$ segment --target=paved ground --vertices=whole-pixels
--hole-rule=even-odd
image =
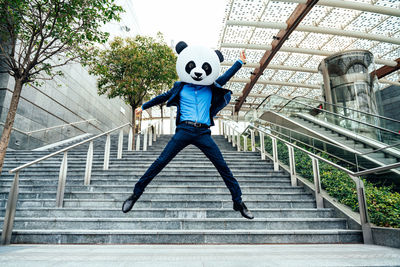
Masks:
[[[400,249],[379,246],[355,244],[336,245],[325,245],[13,245],[0,248],[0,266],[38,266],[42,267],[49,266],[76,266],[80,267],[95,266],[120,266],[163,267],[167,266],[180,267],[249,267],[254,266],[258,267],[267,266],[389,266],[400,266]]]

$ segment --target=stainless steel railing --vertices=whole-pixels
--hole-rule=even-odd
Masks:
[[[110,134],[120,129],[119,133],[117,159],[122,159],[123,133],[123,128],[131,124],[127,123],[113,129],[90,138],[37,159],[10,170],[9,173],[14,173],[14,179],[8,197],[1,239],[1,244],[6,245],[10,244],[14,221],[19,191],[19,177],[20,171],[26,168],[57,155],[63,153],[63,157],[60,168],[59,174],[59,178],[56,197],[56,207],[62,208],[63,204],[67,174],[68,160],[68,151],[84,144],[89,143],[86,162],[84,181],[84,185],[90,185],[93,160],[93,141],[101,137],[106,136],[106,141],[105,145],[103,170],[108,170],[110,158],[111,140]],[[145,138],[144,142],[143,149],[147,151],[147,145],[151,146],[153,141],[159,133],[161,126],[157,121],[147,127],[137,135],[144,134]],[[128,152],[132,150],[132,127],[129,128]],[[150,136],[149,141],[147,144],[147,137]],[[135,146],[139,151],[140,146]],[[136,144],[140,143],[140,137],[139,140]],[[154,135],[152,134],[154,129]]]
[[[89,120],[85,120],[69,123],[63,124],[45,128],[40,129],[31,131],[24,131],[13,127],[13,130],[29,136],[36,133],[42,132],[46,132],[50,130],[58,129],[59,128],[63,128],[68,126],[72,126],[84,123],[88,123],[91,124],[91,122],[96,122],[99,120],[95,119],[87,119]],[[0,124],[4,126],[4,123],[0,122]],[[84,131],[78,128],[80,131],[84,132]]]
[[[294,154],[294,149],[300,150],[308,155],[312,161],[314,181],[314,189],[317,208],[323,208],[323,198],[321,192],[322,191],[319,170],[319,161],[322,161],[334,167],[347,173],[356,185],[359,206],[360,222],[363,234],[364,243],[369,244],[373,244],[371,228],[369,219],[365,194],[365,190],[363,182],[360,178],[360,176],[400,167],[400,162],[395,163],[384,166],[371,169],[354,172],[343,167],[305,149],[289,142],[284,139],[274,135],[266,129],[249,124],[242,133],[235,133],[238,135],[247,138],[249,132],[250,132],[252,147],[255,142],[255,133],[258,132],[260,139],[260,147],[258,148],[261,153],[261,158],[264,159],[266,155],[274,162],[274,170],[279,170],[279,166],[285,165],[278,160],[277,141],[278,140],[282,142],[288,147],[289,161],[289,169],[287,169],[290,175],[292,186],[297,186],[297,181],[296,166]],[[222,124],[223,133],[227,138],[232,132],[236,131],[232,125],[235,121],[223,119]],[[272,156],[265,151],[264,137],[269,136],[272,141]]]

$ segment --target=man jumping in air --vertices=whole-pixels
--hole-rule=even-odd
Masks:
[[[134,186],[133,194],[122,204],[122,211],[125,213],[130,211],[135,203],[143,193],[146,187],[152,180],[182,149],[191,144],[199,148],[216,167],[232,196],[234,210],[240,212],[242,216],[248,219],[253,219],[254,217],[242,200],[240,187],[226,163],[218,147],[212,138],[209,127],[214,125],[213,117],[229,103],[232,92],[221,87],[245,64],[246,58],[243,50],[240,54],[240,60],[236,61],[232,67],[219,77],[219,70],[223,57],[220,51],[198,46],[189,46],[183,42],[179,42],[175,47],[178,54],[176,68],[181,81],[175,83],[172,89],[150,100],[134,111],[138,115],[144,110],[168,101],[166,106],[177,106],[176,132],[161,154]]]

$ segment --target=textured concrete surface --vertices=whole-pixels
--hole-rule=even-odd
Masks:
[[[178,267],[182,266],[201,267],[225,267],[254,266],[258,267],[269,266],[400,266],[400,250],[383,246],[352,244],[323,244],[321,245],[13,245],[0,248],[0,266],[38,266],[42,267],[49,266],[121,266],[160,267],[171,266]]]

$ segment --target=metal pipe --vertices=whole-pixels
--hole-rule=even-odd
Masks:
[[[364,244],[374,244],[373,240],[372,235],[371,227],[368,214],[367,203],[365,195],[365,189],[363,181],[358,177],[352,176],[350,175],[351,179],[355,182],[359,206],[360,220],[361,225],[363,234],[363,238]]]
[[[272,137],[271,135],[270,137],[272,140],[272,145],[273,159],[274,171],[279,171],[278,153],[277,146],[277,142],[276,138]]]
[[[67,151],[65,151],[64,154],[62,162],[60,168],[59,174],[59,178],[57,190],[56,199],[56,207],[61,208],[63,207],[63,203],[65,190],[66,179],[68,166],[68,158]]]
[[[93,162],[93,142],[92,140],[89,144],[87,155],[86,165],[85,172],[84,185],[90,185],[92,168]]]
[[[86,143],[94,140],[100,137],[108,134],[112,132],[128,125],[130,125],[130,123],[127,123],[123,125],[93,137],[78,143],[65,148],[59,150],[48,155],[22,165],[9,171],[9,173],[13,173],[22,169],[28,167],[44,160],[52,157],[56,155],[64,152],[79,146]]]
[[[140,151],[140,148],[141,136],[139,133],[136,138],[136,151]]]
[[[144,132],[144,136],[143,147],[143,151],[147,151],[148,140],[148,136],[147,131],[148,131],[148,127],[147,127]]]
[[[128,141],[128,151],[132,151],[133,149],[133,128],[131,127],[129,128]]]
[[[237,151],[240,152],[241,150],[241,139],[240,134],[241,133],[237,132]]]
[[[386,15],[400,17],[400,10],[395,8],[392,8],[376,5],[365,3],[355,2],[351,1],[335,0],[319,0],[317,4],[317,5],[334,7],[337,8],[342,8],[356,10],[364,12],[369,12]],[[304,4],[308,1],[306,0],[275,0],[273,1],[282,2],[288,2],[293,3]]]
[[[4,219],[2,234],[1,239],[1,244],[4,245],[9,245],[11,241],[12,233],[12,231],[14,223],[16,208],[18,199],[19,189],[19,171],[16,171],[15,173],[13,182],[8,197],[5,216]]]
[[[323,202],[323,198],[321,194],[321,184],[320,179],[319,164],[318,159],[313,156],[309,156],[312,160],[313,171],[314,179],[315,192],[316,204],[317,208],[322,208],[324,207]]]
[[[338,52],[334,52],[314,49],[300,48],[294,47],[282,46],[279,51],[281,52],[285,52],[298,53],[312,55],[326,56],[330,56]],[[224,43],[220,46],[227,48],[251,49],[256,50],[261,50],[268,51],[272,49],[271,45],[266,45],[246,44]],[[392,67],[396,67],[397,66],[397,62],[393,60],[387,60],[376,58],[374,59],[375,63],[385,65]]]
[[[279,81],[263,80],[260,79],[256,82],[259,84],[263,84],[278,85],[285,86],[300,87],[307,88],[316,89],[320,90],[321,89],[320,85],[306,84],[296,83]],[[244,78],[233,78],[229,81],[231,82],[235,82],[246,83],[250,82],[250,79]]]
[[[119,134],[118,143],[117,159],[121,159],[122,158],[123,142],[123,130],[121,129]]]
[[[393,44],[400,45],[400,39],[398,38],[389,37],[382,35],[373,34],[362,32],[350,31],[339,29],[331,28],[316,26],[302,25],[298,25],[295,31],[299,31],[315,33],[328,34],[340,36],[345,36],[354,38],[358,38],[376,41],[389,43]],[[240,26],[245,26],[261,28],[276,29],[284,30],[289,26],[285,23],[279,22],[251,21],[236,21],[228,20],[225,25]]]
[[[103,170],[108,170],[109,166],[110,151],[111,145],[110,134],[107,134],[105,146],[104,159]]]
[[[294,150],[293,146],[286,144],[287,148],[288,148],[289,162],[290,171],[291,185],[293,186],[297,186],[296,168],[295,165],[296,167],[295,163]]]

